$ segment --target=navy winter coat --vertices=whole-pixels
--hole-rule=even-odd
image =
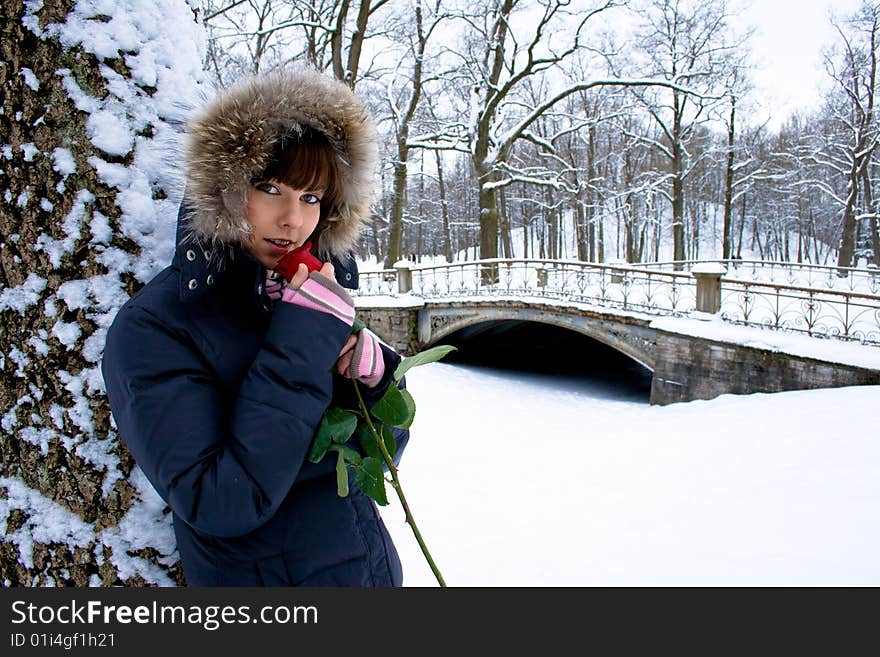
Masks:
[[[399,586],[402,581],[400,560],[374,503],[352,486],[349,498],[336,496],[335,459],[328,455],[317,465],[305,458],[324,411],[333,404],[355,408],[351,382],[332,370],[351,329],[334,316],[284,302],[273,303],[264,291],[265,267],[238,246],[225,246],[222,259],[186,243],[178,248],[172,263],[123,306],[108,333],[102,368],[118,433],[160,495],[173,510],[173,524],[188,585]],[[368,398],[372,404],[386,389],[401,357],[383,345],[387,373]],[[338,282],[353,289],[358,285],[355,262],[333,259]],[[397,430],[398,459],[409,433]]]

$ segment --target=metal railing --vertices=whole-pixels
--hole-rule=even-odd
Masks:
[[[601,264],[549,259],[493,259],[448,264],[417,266],[361,273],[360,296],[398,295],[398,279],[404,276],[406,291],[426,300],[475,300],[479,298],[533,299],[548,302],[608,308],[652,315],[686,316],[697,310],[697,280],[691,272],[673,269],[676,263],[619,264]],[[763,269],[757,261],[716,261],[725,265],[733,276],[720,278],[721,318],[732,323],[802,333],[817,337],[828,337],[880,346],[880,295],[874,292],[880,284],[871,271],[855,270],[849,278],[868,291],[829,289],[824,283],[828,269],[837,272],[837,268],[787,263],[767,263]],[[765,278],[775,268],[782,272],[780,265],[791,265],[793,271],[813,272],[819,285],[792,285],[756,276],[755,280],[739,278],[745,271],[763,272]],[[689,260],[687,268],[699,263]]]
[[[664,271],[689,271],[695,264],[717,263],[726,267],[729,275],[750,280],[804,287],[855,292],[867,294],[880,294],[880,268],[875,267],[863,268],[846,268],[808,263],[797,263],[778,261],[726,259],[696,261],[692,260],[642,263],[633,264],[632,266]]]
[[[856,293],[724,278],[722,284],[721,317],[728,322],[802,333],[815,337],[828,337],[880,346],[880,296]]]
[[[694,278],[688,273],[647,271],[629,266],[606,265],[547,259],[492,259],[439,265],[417,266],[412,268],[412,293],[426,299],[485,298],[512,297],[577,303],[652,314],[686,314],[695,308],[696,287]],[[365,296],[395,294],[397,289],[397,269],[361,273],[361,284],[358,294]],[[494,282],[486,283],[485,271],[490,268],[496,273]]]

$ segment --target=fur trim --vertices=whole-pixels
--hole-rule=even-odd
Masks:
[[[362,223],[369,214],[374,186],[373,180],[377,151],[376,131],[372,120],[362,103],[345,84],[312,71],[276,73],[248,78],[220,95],[191,123],[187,152],[187,199],[193,209],[190,232],[203,242],[233,244],[249,233],[245,210],[250,180],[264,170],[274,145],[285,134],[308,126],[325,134],[336,151],[342,189],[337,213],[331,217],[316,246],[319,253],[343,256],[354,244]]]

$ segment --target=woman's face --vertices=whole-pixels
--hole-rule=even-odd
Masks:
[[[295,189],[277,181],[270,180],[254,183],[248,192],[246,216],[252,230],[251,241],[243,243],[244,248],[269,269],[273,269],[283,256],[305,242],[316,228],[320,217],[320,203],[323,190],[307,190]]]

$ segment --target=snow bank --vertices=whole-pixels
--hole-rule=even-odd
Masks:
[[[872,386],[721,397],[660,407],[623,398],[619,383],[490,370],[441,362],[409,370],[406,381],[418,408],[399,474],[417,524],[449,586],[877,586],[880,582],[880,446],[875,429],[880,386]],[[437,586],[396,501],[380,510],[402,558],[405,586]]]

